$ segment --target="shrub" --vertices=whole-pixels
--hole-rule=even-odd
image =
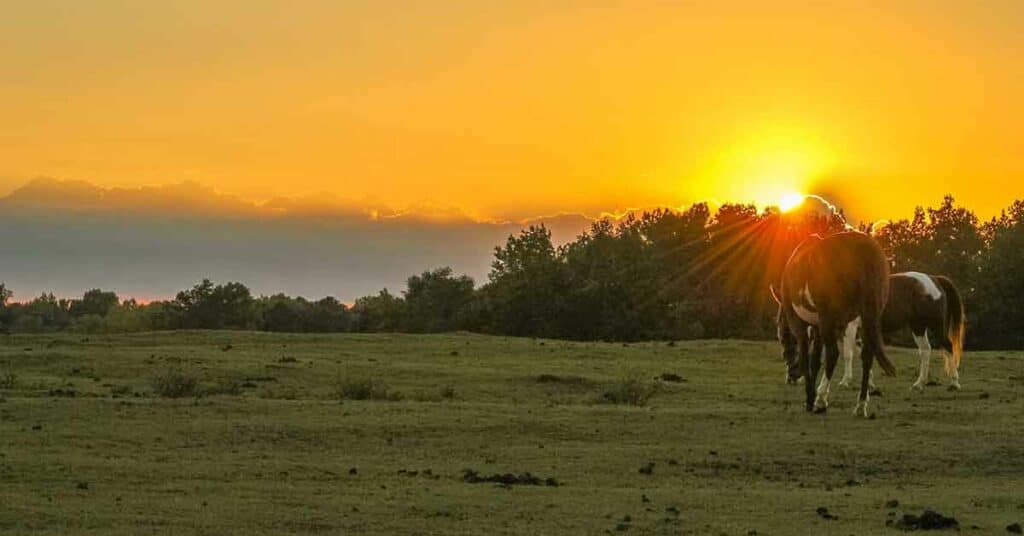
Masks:
[[[394,391],[389,393],[386,385],[379,381],[371,378],[339,378],[336,384],[335,391],[336,397],[340,400],[389,400],[394,401],[403,399],[401,393]]]
[[[647,382],[635,377],[631,377],[611,385],[601,395],[601,401],[608,403],[641,406],[645,404],[658,390],[657,385]]]
[[[13,389],[17,386],[18,380],[17,375],[12,372],[8,372],[0,375],[0,389]]]
[[[199,381],[195,376],[182,371],[179,369],[172,368],[153,378],[152,383],[154,391],[157,396],[168,398],[179,398],[199,395]]]

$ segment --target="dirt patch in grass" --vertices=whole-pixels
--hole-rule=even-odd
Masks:
[[[394,390],[389,390],[387,386],[381,381],[373,378],[363,377],[355,378],[339,378],[336,382],[334,393],[336,398],[340,400],[378,400],[399,401],[405,397],[399,392]]]
[[[943,515],[931,510],[926,510],[920,515],[908,514],[904,514],[903,517],[895,521],[891,520],[887,521],[887,524],[904,531],[919,530],[931,530],[954,529],[959,528],[959,523],[955,518]]]
[[[675,383],[679,383],[687,381],[683,377],[677,374],[667,372],[660,375],[655,378],[664,382]]]

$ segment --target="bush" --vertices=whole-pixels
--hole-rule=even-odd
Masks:
[[[601,401],[606,403],[623,404],[638,406],[644,405],[658,390],[658,386],[635,377],[632,377],[612,385],[601,394]]]
[[[0,375],[0,389],[13,389],[17,386],[18,380],[17,376],[12,372],[8,372]]]
[[[172,368],[153,378],[152,383],[154,391],[157,396],[168,398],[180,398],[194,396],[199,396],[199,381],[195,376],[184,372],[179,369]]]
[[[340,400],[384,400],[395,401],[400,400],[404,397],[399,392],[395,391],[389,392],[385,384],[377,380],[370,378],[355,378],[351,379],[339,378],[336,385],[335,390],[336,397]]]

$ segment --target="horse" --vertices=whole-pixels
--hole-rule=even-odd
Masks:
[[[797,246],[784,266],[779,294],[770,288],[779,305],[777,320],[778,335],[789,369],[789,378],[794,381],[797,372],[804,379],[807,411],[821,413],[827,411],[830,384],[839,355],[839,331],[859,317],[862,321],[864,340],[861,355],[863,367],[860,397],[854,411],[868,417],[869,390],[868,386],[872,364],[876,359],[886,374],[894,376],[897,372],[885,353],[881,327],[881,319],[889,293],[889,264],[884,252],[874,239],[862,232],[848,231],[823,237],[812,235]],[[825,353],[825,373],[816,392],[813,384],[820,370],[822,348]],[[812,350],[811,328],[819,334]]]
[[[930,275],[918,272],[905,272],[891,274],[889,296],[882,318],[882,330],[887,333],[910,327],[920,358],[919,376],[910,388],[921,390],[928,380],[928,372],[931,353],[930,334],[938,336],[940,346],[944,351],[944,369],[950,380],[950,389],[960,390],[958,370],[962,357],[966,327],[963,301],[957,288],[949,278],[939,275]],[[844,374],[838,385],[848,387],[852,382],[852,361],[859,324],[858,318],[847,326],[843,342],[845,362]]]

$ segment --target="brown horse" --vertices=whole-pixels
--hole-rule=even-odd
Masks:
[[[861,319],[864,335],[861,357],[863,366],[860,396],[854,414],[863,410],[863,416],[868,417],[870,369],[875,358],[888,375],[895,375],[895,369],[885,353],[881,332],[881,321],[889,290],[889,269],[887,260],[879,245],[868,235],[857,232],[842,232],[823,238],[815,235],[802,242],[793,252],[783,271],[780,293],[773,293],[779,303],[778,324],[779,339],[782,344],[792,380],[800,376],[804,379],[807,411],[827,411],[829,387],[839,355],[838,343],[841,331],[857,318]],[[815,382],[820,370],[822,348],[826,359],[825,374],[816,393]],[[820,335],[811,350],[811,328]]]
[[[931,353],[930,335],[937,337],[940,346],[945,352],[945,370],[950,379],[950,389],[960,390],[958,370],[962,356],[966,325],[963,301],[959,292],[951,280],[947,277],[916,272],[904,272],[891,275],[889,296],[882,320],[883,331],[888,333],[909,327],[919,351],[920,363],[919,375],[912,388],[920,390],[928,380],[928,372]],[[852,361],[859,322],[855,320],[847,328],[844,338],[845,369],[839,385],[848,387],[852,380]]]

